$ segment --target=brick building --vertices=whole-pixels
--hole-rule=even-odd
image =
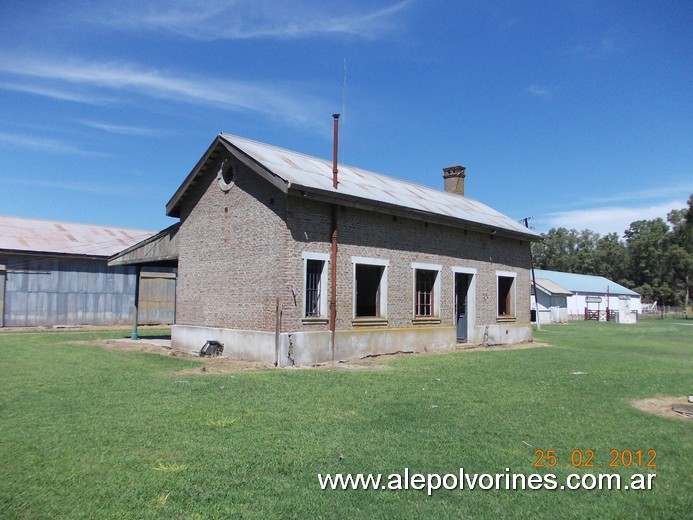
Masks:
[[[464,167],[445,168],[445,192],[309,156],[227,134],[219,134],[166,206],[168,216],[179,217],[177,314],[171,337],[175,346],[197,350],[209,339],[220,340],[231,357],[284,365],[302,365],[402,351],[428,351],[450,347],[458,341],[473,343],[508,343],[531,339],[529,288],[530,242],[538,236],[513,220],[464,195]]]

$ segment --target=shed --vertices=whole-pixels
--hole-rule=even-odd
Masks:
[[[133,267],[120,266],[109,267],[106,260],[117,252],[151,236],[153,232],[127,228],[4,216],[0,216],[0,304],[0,326],[11,327],[73,325],[118,325],[131,323],[137,272]],[[172,310],[162,314],[163,301],[152,305],[151,313],[142,315],[142,323],[170,323],[173,319],[173,294],[169,294],[167,304]],[[152,286],[160,284],[159,277],[170,277],[171,269],[153,269],[142,276],[152,277]]]
[[[579,274],[536,269],[537,285],[540,279],[551,283],[553,287],[560,287],[572,294],[566,295],[566,306],[569,318],[574,319],[584,319],[586,308],[605,310],[608,306],[609,310],[617,310],[627,305],[629,311],[640,314],[642,310],[641,298],[639,294],[617,283],[602,276]],[[541,305],[541,290],[539,290],[539,297]]]
[[[537,318],[540,324],[545,323],[565,323],[568,319],[568,307],[567,300],[573,293],[554,282],[548,279],[541,278],[537,278],[536,281],[538,307]],[[532,305],[534,309],[534,300],[532,300]],[[532,288],[532,296],[534,293],[534,288]]]

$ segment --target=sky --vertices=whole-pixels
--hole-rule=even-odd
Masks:
[[[466,194],[518,220],[527,216],[538,233],[561,227],[622,235],[632,221],[666,216],[668,210],[685,207],[693,185],[693,1],[595,1],[337,0],[184,0],[58,1],[6,0],[0,4],[0,214],[135,228],[156,231],[176,222],[165,214],[165,205],[220,131],[327,159],[332,155],[332,113],[340,113],[340,162],[441,189],[443,166],[466,165]]]

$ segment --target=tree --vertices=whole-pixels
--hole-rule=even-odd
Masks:
[[[666,217],[672,228],[669,248],[667,252],[667,266],[671,276],[671,282],[684,305],[685,312],[687,313],[693,282],[693,193],[688,200],[688,209],[672,210]]]
[[[598,238],[595,251],[595,274],[601,275],[622,285],[629,287],[633,286],[632,282],[628,277],[627,263],[628,253],[625,243],[621,240],[618,234],[614,232]]]
[[[562,228],[553,228],[547,233],[542,235],[543,241],[533,245],[533,251],[536,268],[551,270],[566,272],[574,272],[573,268],[575,261],[575,253],[577,241],[577,232],[574,230],[570,230]]]
[[[624,234],[625,242],[614,232],[601,237],[588,229],[579,232],[574,229],[554,228],[542,235],[543,241],[532,246],[535,264],[537,268],[574,273],[600,275],[632,289],[642,295],[643,300],[657,300],[662,305],[685,305],[686,311],[693,291],[693,193],[688,200],[688,208],[669,211],[666,219],[640,220],[632,222]]]

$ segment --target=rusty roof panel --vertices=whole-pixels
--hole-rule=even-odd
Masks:
[[[140,230],[75,223],[61,222],[5,216],[0,216],[0,250],[10,250],[28,252],[37,252],[106,257],[113,255],[153,235],[155,232]]]
[[[359,198],[369,201],[374,201],[487,226],[535,238],[539,235],[509,217],[474,199],[443,191],[346,165],[339,164],[339,179],[338,190],[332,186],[332,161],[321,159],[222,132],[221,138],[244,152],[273,173],[296,187],[305,187]]]

